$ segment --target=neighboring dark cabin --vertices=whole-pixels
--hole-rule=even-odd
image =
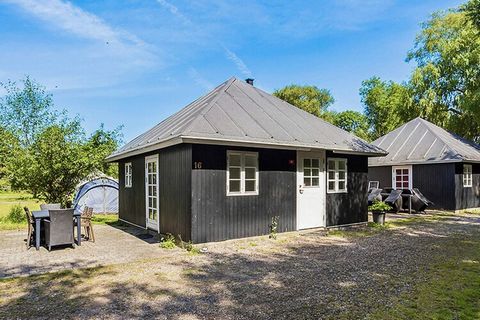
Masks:
[[[416,118],[373,142],[373,144],[390,152],[387,156],[369,159],[369,181],[379,181],[380,188],[392,187],[397,188],[417,188],[434,204],[431,208],[450,210],[460,210],[480,207],[480,146],[447,131],[421,118]]]
[[[181,235],[183,239],[198,243],[269,234],[272,219],[278,220],[278,232],[320,227],[367,223],[367,205],[368,157],[385,155],[384,151],[247,83],[231,78],[203,97],[190,104],[109,156],[108,161],[119,162],[119,218],[126,222],[165,234]]]

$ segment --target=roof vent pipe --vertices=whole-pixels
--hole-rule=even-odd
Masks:
[[[253,78],[248,78],[244,81],[247,81],[245,82],[253,86],[254,80]]]

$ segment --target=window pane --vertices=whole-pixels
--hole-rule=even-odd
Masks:
[[[311,159],[304,159],[303,162],[304,167],[311,167]]]
[[[311,186],[311,178],[304,178],[304,186]]]
[[[337,172],[339,173],[339,179],[344,180],[345,178],[345,171],[341,171]]]
[[[333,180],[335,179],[335,172],[333,171],[329,171],[328,174],[328,179]]]
[[[335,161],[331,160],[329,160],[328,163],[328,169],[331,170],[335,170]]]
[[[328,184],[328,190],[330,191],[334,191],[335,189],[335,182],[333,181],[329,181]]]
[[[319,178],[312,178],[312,186],[319,186]]]
[[[399,188],[401,188],[402,184],[402,182],[398,181],[396,183],[396,187]]]
[[[312,176],[317,177],[319,176],[319,169],[312,169]]]
[[[409,179],[409,176],[407,175],[408,176],[403,176],[403,181],[407,181],[408,183]]]
[[[248,155],[246,155],[245,158],[245,166],[248,167],[256,167],[257,165],[256,156]]]
[[[240,170],[241,172],[240,168],[230,168],[229,171],[230,179],[240,179]]]
[[[339,184],[339,190],[345,190],[345,185],[346,187],[345,181],[339,181],[338,186]]]
[[[311,170],[309,169],[304,169],[304,176],[307,177],[311,176]]]
[[[319,168],[319,159],[312,159],[312,167],[315,168]]]
[[[245,178],[248,179],[255,179],[256,177],[256,173],[255,175],[256,169],[254,168],[245,168]]]
[[[341,170],[345,170],[346,166],[346,162],[342,160],[338,161],[338,169]]]
[[[256,191],[256,190],[255,186],[256,182],[255,180],[248,180],[246,181],[245,182],[245,191],[248,192]]]
[[[232,166],[240,166],[241,164],[241,157],[240,155],[230,154],[229,157],[229,165]]]
[[[408,189],[409,185],[408,182],[403,182],[403,187],[404,189]]]
[[[402,170],[400,169],[396,169],[396,175],[401,175],[402,174]]]
[[[229,192],[240,192],[240,181],[238,180],[231,180],[229,184],[230,188]]]
[[[408,175],[408,169],[403,169],[403,175]]]

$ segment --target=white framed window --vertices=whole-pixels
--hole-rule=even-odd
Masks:
[[[227,179],[226,184],[227,196],[234,195],[258,195],[258,153],[254,152],[231,151],[227,151]]]
[[[327,193],[334,193],[347,192],[347,159],[341,158],[328,158],[327,165]]]
[[[316,158],[304,158],[303,161],[303,169],[304,187],[319,187],[320,185],[320,163],[321,163],[320,159]]]
[[[132,187],[132,163],[125,163],[125,187],[128,188]]]
[[[463,167],[463,186],[466,187],[472,187],[472,165],[470,164],[464,164]]]

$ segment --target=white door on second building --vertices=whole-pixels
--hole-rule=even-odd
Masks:
[[[150,156],[145,158],[145,178],[146,200],[146,227],[155,231],[159,231],[159,201],[158,178],[158,156],[156,155],[154,156]]]
[[[325,200],[326,196],[325,175],[325,151],[309,152],[297,151],[297,229],[305,229],[309,228],[322,227],[326,226],[326,211]]]

